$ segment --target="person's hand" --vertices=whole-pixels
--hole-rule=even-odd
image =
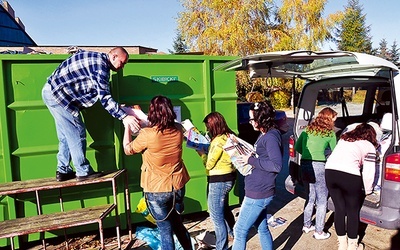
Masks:
[[[127,115],[126,117],[122,119],[122,121],[125,127],[129,127],[131,130],[131,131],[135,133],[140,130],[140,126],[139,121],[135,116],[131,115]]]
[[[247,155],[241,155],[237,157],[237,162],[242,165],[244,165],[248,163],[248,159],[249,159],[251,155],[249,154]]]

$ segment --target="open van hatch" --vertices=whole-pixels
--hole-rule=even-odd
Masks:
[[[319,52],[309,51],[280,51],[278,52],[273,52],[248,56],[225,63],[218,66],[214,70],[236,71],[241,70],[248,70],[251,78],[269,77],[286,78],[290,78],[297,77],[302,79],[315,80],[320,80],[326,78],[333,78],[352,75],[357,76],[384,76],[388,77],[388,69],[393,69],[397,70],[397,67],[392,63],[377,57],[365,54],[353,52],[346,52],[324,51]]]

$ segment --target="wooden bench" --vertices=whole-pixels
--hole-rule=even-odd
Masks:
[[[62,182],[55,181],[55,178],[50,178],[10,182],[0,184],[0,196],[22,194],[20,193],[36,192],[36,203],[38,211],[38,215],[29,217],[17,218],[0,222],[0,238],[11,238],[11,248],[14,249],[14,237],[39,232],[52,231],[50,230],[62,229],[89,224],[98,223],[101,245],[104,250],[103,219],[113,211],[115,211],[116,227],[118,246],[121,250],[120,231],[120,223],[118,211],[117,192],[116,178],[124,173],[125,177],[124,181],[125,185],[125,201],[128,227],[130,240],[132,240],[132,235],[130,213],[130,202],[126,170],[122,169],[115,172],[109,173],[101,177],[80,182],[76,181],[75,179]],[[113,193],[113,203],[102,205],[82,208],[70,211],[64,211],[61,189],[63,188],[100,183],[111,182]],[[47,190],[58,189],[59,193],[61,212],[46,214],[42,214],[39,191]],[[43,248],[47,248],[43,238]],[[68,244],[66,240],[66,245],[68,250]]]

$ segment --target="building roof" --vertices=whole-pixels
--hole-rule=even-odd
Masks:
[[[102,52],[107,53],[113,48],[120,45],[116,45],[114,46],[14,46],[10,46],[0,47],[0,54],[70,54],[75,52],[79,49],[90,51]],[[158,50],[153,48],[149,48],[140,46],[120,46],[126,49],[129,54],[156,54]]]
[[[0,46],[36,46],[35,41],[26,33],[25,28],[21,20],[17,17],[15,17],[15,13],[11,6],[9,5],[7,1],[2,1],[4,2],[0,2],[0,24],[1,22],[0,29]]]

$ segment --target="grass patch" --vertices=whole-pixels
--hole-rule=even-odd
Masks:
[[[346,102],[360,103],[364,103],[366,96],[366,90],[357,90],[355,94],[353,95],[352,93],[354,92],[351,90],[344,90],[344,95]]]

